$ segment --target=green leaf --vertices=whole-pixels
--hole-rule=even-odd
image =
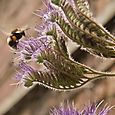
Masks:
[[[37,62],[42,63],[43,63],[43,59],[42,56],[39,55],[37,58]]]

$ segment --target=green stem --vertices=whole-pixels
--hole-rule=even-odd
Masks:
[[[115,72],[114,74],[110,73],[105,73],[107,74],[102,74],[94,77],[90,79],[93,80],[94,80],[102,78],[115,77]]]

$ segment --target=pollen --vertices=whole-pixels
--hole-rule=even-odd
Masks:
[[[15,41],[16,41],[17,37],[16,39],[16,36],[12,36],[12,40]]]

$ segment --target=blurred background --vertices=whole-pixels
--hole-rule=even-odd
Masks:
[[[82,88],[71,91],[65,92],[54,91],[50,89],[48,89],[42,86],[36,85],[31,88],[28,89],[22,86],[18,87],[11,85],[15,82],[13,76],[14,78],[15,72],[15,67],[12,62],[13,60],[13,54],[10,49],[8,45],[6,43],[6,38],[4,35],[0,34],[0,115],[49,115],[50,108],[54,107],[67,100],[70,102],[74,102],[76,107],[81,110],[85,105],[89,104],[89,102],[93,102],[95,101],[99,102],[103,100],[111,105],[115,105],[115,78],[102,79],[94,81],[89,83],[83,87]],[[0,0],[0,30],[4,31],[9,33],[9,32],[18,27],[22,27],[27,25],[29,27],[34,27],[36,23],[40,23],[41,22],[39,18],[31,13],[37,9],[43,8],[43,3],[39,0]],[[92,11],[96,20],[106,27],[114,36],[115,34],[115,0],[88,0],[90,4],[91,11]],[[74,59],[91,67],[97,70],[113,72],[115,72],[115,59],[101,59],[90,55],[84,51],[74,49],[71,51],[73,51],[71,55]],[[110,115],[115,115],[115,109],[114,107],[110,113]]]

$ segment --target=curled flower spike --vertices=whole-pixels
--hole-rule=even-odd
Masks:
[[[51,48],[50,44],[51,42],[50,38],[46,37],[41,37],[37,38],[31,38],[27,40],[24,40],[20,41],[17,47],[18,47],[18,49],[16,53],[20,54],[19,55],[19,59],[22,60],[26,61],[31,60],[36,60],[36,59],[40,54],[41,52],[47,49],[50,49]]]
[[[114,40],[115,42],[114,36],[113,36],[110,34],[92,18],[91,19],[91,14],[89,10],[89,6],[87,4],[86,0],[76,0],[78,1],[73,0],[74,6],[76,6],[76,9],[72,7],[72,6],[68,0],[51,0],[52,3],[56,5],[61,9],[64,14],[63,16],[62,13],[58,12],[54,14],[52,14],[51,19],[52,19],[51,21],[56,23],[60,28],[65,35],[74,42],[75,42],[82,46],[81,48],[92,54],[102,57],[111,58],[115,58],[115,45]],[[65,19],[66,16],[66,21]]]
[[[103,108],[99,111],[98,110],[99,107],[102,102],[101,102],[98,104],[93,103],[93,104],[87,107],[86,107],[81,111],[77,110],[74,106],[62,106],[55,108],[51,111],[50,115],[108,115],[108,114],[113,107],[107,106]]]

